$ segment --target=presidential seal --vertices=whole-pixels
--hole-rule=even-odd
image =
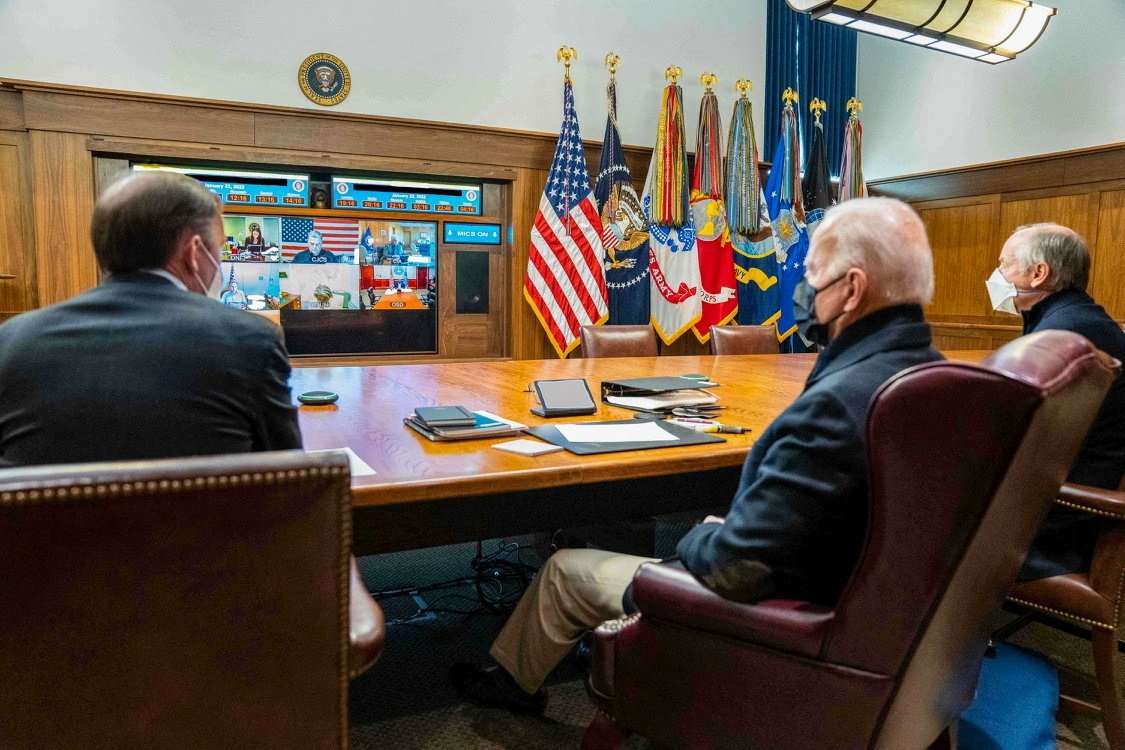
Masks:
[[[302,91],[308,99],[322,106],[333,106],[343,101],[349,95],[351,82],[350,74],[346,66],[339,58],[327,53],[316,53],[306,58],[301,65],[298,74],[298,82]]]

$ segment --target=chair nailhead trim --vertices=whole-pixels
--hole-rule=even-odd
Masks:
[[[620,631],[627,627],[632,625],[638,621],[642,615],[639,611],[630,615],[603,622],[601,626],[611,631],[616,632]]]
[[[1009,596],[1008,600],[1024,606],[1053,614],[1064,618],[1081,622],[1091,626],[1111,631],[1115,630],[1114,626],[1109,624],[1079,616],[1032,602]]]
[[[1097,509],[1086,505],[1056,498],[1055,503],[1067,507],[1083,511],[1092,514],[1114,519],[1125,520],[1125,515]]]
[[[129,482],[94,483],[74,486],[0,492],[0,505],[19,505],[54,499],[128,496],[136,492],[146,492],[152,494],[170,494],[185,491],[219,487],[253,486],[274,483],[282,479],[337,476],[351,472],[347,467],[319,467],[311,469],[259,472],[251,474],[223,475],[177,479],[150,480]]]

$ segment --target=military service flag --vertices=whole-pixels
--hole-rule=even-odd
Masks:
[[[758,172],[758,152],[750,102],[745,92],[750,86],[740,82],[745,88],[734,106],[727,144],[726,204],[731,240],[734,251],[734,269],[738,287],[738,323],[744,325],[769,325],[776,322],[780,314],[778,294],[778,268],[774,240]]]
[[[631,173],[624,159],[616,117],[616,96],[615,81],[612,77],[607,88],[608,114],[602,151],[594,191],[601,219],[601,236],[606,255],[604,264],[608,297],[609,316],[608,323],[612,325],[646,325],[650,320],[648,224],[640,201],[633,187]]]
[[[862,126],[857,114],[862,108],[862,104],[854,98],[848,102],[850,115],[845,128],[844,141],[840,173],[840,191],[839,198],[840,202],[853,198],[865,197],[867,193],[867,187],[863,178],[861,149],[862,141]]]
[[[833,203],[824,137],[823,128],[818,115],[813,127],[813,137],[808,164],[805,172],[803,197],[806,211],[806,223],[810,240],[826,210]]]
[[[720,120],[716,95],[708,88],[701,101],[690,203],[696,234],[696,250],[699,263],[701,314],[693,329],[698,340],[703,344],[710,340],[710,326],[727,324],[734,319],[738,308],[733,253],[723,197],[723,179]]]
[[[779,266],[778,287],[780,310],[777,326],[783,352],[806,352],[812,347],[796,335],[797,327],[793,312],[793,293],[797,283],[804,276],[804,263],[808,248],[808,236],[806,227],[799,167],[797,123],[793,107],[787,103],[782,113],[782,133],[775,151],[765,190],[770,221],[776,242],[777,262]]]
[[[549,174],[531,232],[528,266],[524,284],[524,296],[543,326],[560,358],[564,358],[578,345],[581,326],[603,324],[608,317],[601,226],[590,185],[569,76],[564,83],[564,111],[561,129]]]
[[[701,317],[700,270],[697,256],[692,212],[687,204],[687,169],[681,88],[673,83],[664,89],[657,139],[642,200],[650,231],[650,251],[649,255],[651,323],[665,344],[671,344],[694,325]]]

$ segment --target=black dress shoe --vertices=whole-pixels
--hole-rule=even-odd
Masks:
[[[466,663],[456,663],[450,669],[449,678],[456,692],[463,700],[486,706],[503,708],[516,713],[527,714],[538,714],[543,712],[547,703],[547,692],[541,688],[532,694],[525,692],[506,671],[497,665],[483,667]]]

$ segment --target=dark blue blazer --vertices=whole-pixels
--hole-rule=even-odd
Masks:
[[[747,457],[738,490],[723,524],[711,523],[697,526],[682,539],[676,550],[683,565],[711,589],[732,600],[748,601],[772,595],[834,605],[855,568],[866,532],[869,512],[868,466],[865,437],[866,414],[873,395],[883,383],[906,368],[943,358],[931,345],[931,332],[918,305],[902,305],[877,311],[850,326],[821,353],[801,395],[762,434]]]
[[[62,303],[17,316],[0,326],[0,466],[156,458],[300,448],[301,439],[288,382],[290,369],[279,326],[259,316],[228,308],[215,301],[178,288],[166,279],[146,272],[110,276],[99,286]]]
[[[1018,578],[1026,580],[1088,570],[1097,535],[1105,523],[1090,514],[1055,505],[1041,525]],[[1125,472],[1125,377],[1119,376],[1111,386],[1068,477],[1070,482],[1108,489],[1117,489]],[[1085,336],[1099,349],[1125,362],[1125,332],[1084,290],[1068,289],[1051,294],[1023,314],[1024,334],[1042,330],[1068,330]]]

